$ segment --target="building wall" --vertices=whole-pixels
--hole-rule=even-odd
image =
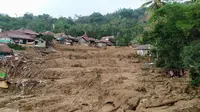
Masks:
[[[79,39],[79,44],[87,44],[87,42],[82,38]]]
[[[10,38],[4,37],[6,38],[0,38],[0,42],[5,43],[14,43],[14,41]]]
[[[106,47],[108,45],[106,43],[102,43],[100,42],[95,45],[98,47]]]
[[[139,55],[143,56],[148,55],[149,50],[137,50],[137,55]]]
[[[35,47],[46,47],[46,41],[42,40],[35,40]]]

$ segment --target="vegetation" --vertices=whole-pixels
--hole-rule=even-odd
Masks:
[[[183,69],[188,69],[192,80],[191,83],[194,87],[200,85],[200,51],[199,53],[200,45],[200,7],[199,0],[192,0],[188,2],[176,3],[179,0],[150,0],[142,6],[148,6],[147,10],[148,9],[154,9],[147,12],[146,8],[142,8],[134,10],[130,9],[121,9],[113,13],[103,15],[100,13],[96,12],[88,16],[76,16],[73,20],[71,17],[67,18],[63,17],[58,18],[54,18],[46,14],[35,16],[32,14],[27,13],[22,17],[11,18],[8,15],[0,14],[0,26],[7,30],[14,29],[24,28],[28,28],[34,30],[38,32],[45,31],[52,31],[56,33],[61,32],[74,36],[80,36],[86,33],[90,36],[98,39],[103,36],[111,35],[117,37],[111,40],[115,45],[119,45],[124,46],[131,42],[144,43],[152,44],[155,48],[152,55],[153,57],[157,57],[156,63],[158,67],[162,67],[175,73],[179,75]],[[152,15],[147,24],[145,21],[149,18],[144,15]],[[47,39],[47,36],[42,38]]]
[[[143,17],[146,9],[144,8],[140,8],[142,9],[135,9],[137,10],[129,9],[121,9],[113,13],[102,15],[101,13],[95,12],[92,14],[88,16],[80,16],[76,15],[76,16],[73,20],[71,17],[65,18],[67,17],[54,18],[47,14],[46,14],[35,16],[33,14],[27,13],[22,17],[17,17],[13,18],[8,16],[4,14],[0,14],[0,26],[1,26],[6,30],[25,28],[31,29],[38,32],[49,31],[54,31],[52,32],[59,33],[64,32],[67,34],[74,36],[82,36],[86,32],[88,36],[93,37],[98,39],[102,37],[103,36],[116,36],[118,41],[119,45],[128,45],[129,42],[134,39],[139,35],[143,34],[143,28],[144,24],[143,23],[144,19]]]
[[[169,1],[167,0],[148,0],[147,2],[142,5],[142,7],[148,6],[149,4],[149,8],[152,10],[155,10],[160,8],[164,5],[167,4],[165,3]]]
[[[179,70],[179,74],[181,74],[181,70],[184,69],[189,69],[190,71],[191,77],[192,79],[191,84],[195,86],[199,85],[200,83],[200,63],[199,59],[200,55],[199,49],[200,49],[199,39],[200,35],[200,4],[194,4],[168,4],[162,7],[155,11],[150,20],[150,25],[152,30],[148,30],[144,35],[144,39],[143,37],[144,42],[150,43],[156,46],[158,55],[157,66],[162,67],[163,67],[168,70],[176,71]]]
[[[21,46],[17,44],[13,44],[9,43],[7,44],[9,48],[16,50],[25,50],[27,48],[22,46]]]
[[[54,41],[54,37],[50,35],[39,35],[38,38],[40,38],[46,41],[46,45],[49,46],[53,45],[52,44],[53,39]]]
[[[191,83],[193,86],[197,86],[200,85],[200,51],[199,53],[200,47],[200,41],[196,41],[192,43],[188,46],[184,47],[184,49],[182,54],[183,58],[183,62],[185,66],[189,69],[190,75],[192,79]]]

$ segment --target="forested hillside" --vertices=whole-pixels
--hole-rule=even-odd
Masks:
[[[95,12],[92,14],[88,16],[80,16],[76,15],[75,18],[67,17],[69,18],[65,17],[54,18],[47,14],[40,15],[36,16],[30,13],[23,14],[25,15],[21,17],[11,17],[7,15],[3,14],[0,14],[0,26],[2,26],[4,30],[18,29],[22,28],[26,28],[31,29],[38,32],[48,31],[52,31],[56,33],[64,32],[67,34],[74,36],[82,36],[86,31],[88,35],[95,38],[100,38],[103,36],[107,36],[111,35],[117,37],[119,42],[123,45],[127,45],[130,41],[137,37],[141,35],[143,31],[143,24],[144,20],[145,8],[141,8],[143,9],[135,9],[137,10],[129,9],[121,9],[113,13],[105,14],[107,15],[102,15],[101,13]]]

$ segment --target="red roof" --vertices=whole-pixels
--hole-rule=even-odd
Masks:
[[[31,38],[31,36],[26,34],[22,32],[17,30],[12,30],[14,31],[10,30],[12,31],[0,32],[0,38],[3,37],[15,38],[26,39],[30,40],[34,40],[35,39]]]
[[[97,40],[91,37],[87,37],[89,36],[85,35],[81,37],[87,41],[94,41]]]
[[[24,28],[18,30],[16,31],[20,31],[26,34],[37,35],[39,34],[33,31],[28,29],[22,29]]]
[[[44,32],[42,32],[39,34],[45,35],[49,35],[53,36],[56,35],[52,32],[48,31]]]
[[[6,45],[8,44],[0,43],[0,52],[9,53],[13,52],[12,51],[12,49],[11,49]]]
[[[0,32],[0,38],[7,37],[7,34],[4,32]]]

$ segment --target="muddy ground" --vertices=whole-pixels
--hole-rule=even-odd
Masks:
[[[30,49],[26,50],[18,61],[12,62],[14,66],[9,72],[8,76],[11,83],[8,89],[0,89],[0,112],[200,112],[200,93],[199,88],[191,88],[188,84],[189,79],[187,75],[181,78],[173,78],[165,76],[160,69],[151,67],[143,61],[138,60],[135,56],[135,50],[130,48],[116,48],[112,47],[105,49],[101,49],[79,46],[73,47],[59,46],[55,46],[55,52],[42,52],[38,50]]]

